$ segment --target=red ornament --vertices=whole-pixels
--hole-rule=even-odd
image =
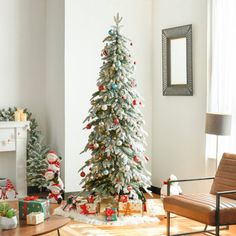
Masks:
[[[129,192],[132,190],[132,186],[128,186],[127,189]]]
[[[85,177],[85,172],[83,170],[80,174],[81,177]]]
[[[119,119],[117,118],[114,119],[114,124],[117,125],[119,124]]]
[[[135,106],[136,104],[137,106],[137,100],[133,100],[132,104]]]
[[[166,185],[168,184],[168,181],[164,180],[166,181],[163,181],[163,184]]]
[[[133,147],[131,143],[130,147],[132,150]]]
[[[145,156],[145,159],[148,161],[151,159],[147,156]]]
[[[137,162],[139,161],[139,158],[136,156],[134,156],[133,159],[136,163]]]
[[[105,48],[103,51],[103,55],[106,56],[108,56],[108,52]]]
[[[125,100],[125,97],[124,96],[120,97],[124,100]]]
[[[91,129],[92,125],[91,127],[91,124],[87,124],[86,127],[86,129]]]
[[[92,171],[92,168],[90,166],[89,171]]]
[[[105,86],[103,85],[101,85],[97,88],[99,88],[99,91],[101,91],[105,90]]]
[[[94,145],[92,144],[88,144],[88,149],[89,149],[93,150],[94,149]]]
[[[111,160],[112,157],[111,156],[107,156],[107,159],[110,160]]]

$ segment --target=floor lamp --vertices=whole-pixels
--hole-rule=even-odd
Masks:
[[[227,114],[215,113],[206,113],[206,114],[205,133],[209,134],[216,135],[216,170],[218,166],[218,136],[225,136],[230,135],[231,131],[231,115]]]

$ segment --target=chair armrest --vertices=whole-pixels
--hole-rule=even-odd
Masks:
[[[236,193],[236,190],[228,190],[230,191],[225,191],[217,192],[216,194],[220,196],[221,195],[233,194]]]
[[[220,225],[220,198],[222,195],[235,194],[236,194],[236,190],[231,190],[227,191],[221,191],[216,193],[216,212],[215,216],[216,224]]]
[[[188,179],[172,180],[168,180],[167,183],[167,196],[171,195],[170,194],[170,185],[171,183],[180,182],[187,182],[194,181],[209,180],[216,178],[214,176],[212,177],[206,177],[192,178]]]

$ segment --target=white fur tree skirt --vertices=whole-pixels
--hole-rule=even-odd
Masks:
[[[116,221],[111,221],[107,222],[105,219],[104,215],[84,215],[80,214],[75,210],[67,211],[63,211],[61,207],[55,208],[54,215],[59,215],[71,218],[77,221],[90,224],[97,225],[110,225],[115,226],[134,225],[146,223],[155,223],[159,222],[159,219],[157,217],[141,216],[124,216],[118,217],[118,220]]]

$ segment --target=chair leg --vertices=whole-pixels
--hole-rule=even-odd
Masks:
[[[60,236],[60,232],[58,228],[57,231],[57,235]]]
[[[167,212],[167,227],[166,236],[170,236],[170,212]]]
[[[218,224],[215,228],[215,234],[216,236],[220,236],[219,231],[220,233],[220,226]]]

